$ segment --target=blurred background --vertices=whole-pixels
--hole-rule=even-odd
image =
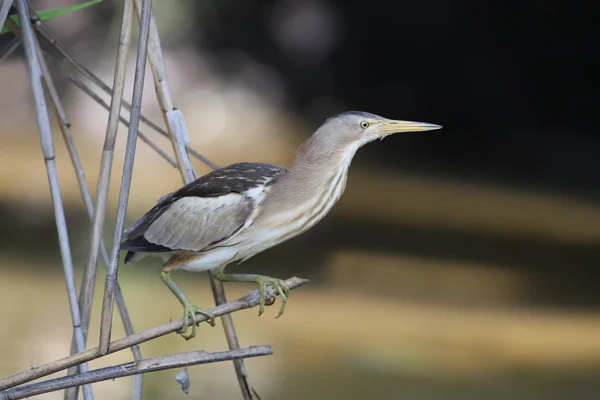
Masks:
[[[221,0],[153,1],[175,103],[185,114],[193,148],[221,165],[245,160],[290,165],[296,148],[331,114],[347,110],[364,110],[392,118],[443,124],[444,130],[393,136],[360,149],[353,163],[346,192],[331,214],[312,230],[231,270],[311,278],[311,283],[293,292],[284,317],[276,321],[274,307],[257,319],[255,309],[233,314],[242,345],[272,344],[276,355],[246,360],[252,383],[264,399],[597,399],[600,395],[600,184],[600,137],[597,122],[596,18],[584,7],[552,0],[515,2],[445,1]],[[71,340],[69,312],[49,192],[21,48],[0,65],[0,377],[68,355]],[[46,23],[72,55],[111,85],[122,3],[115,0]],[[144,330],[181,316],[181,306],[158,278],[161,261],[154,259],[120,269],[120,280],[136,330]],[[63,96],[91,189],[96,183],[108,113],[68,83],[69,66],[58,59],[49,62]],[[239,399],[240,395],[231,362],[190,368],[191,392],[186,398],[175,381],[176,370],[145,375],[144,398]],[[139,142],[128,213],[128,225],[141,216],[160,196],[181,186],[179,173]],[[90,228],[66,149],[52,114],[60,178],[78,280],[87,256]],[[227,348],[222,330],[202,325],[195,340],[188,342],[173,334],[142,345],[144,357],[201,349],[216,351]],[[181,272],[173,276],[194,303],[208,308],[213,302],[206,275]],[[120,128],[105,237],[111,242],[126,129]],[[131,389],[131,378],[95,384],[97,398],[127,399]],[[89,347],[96,346],[104,267],[100,265]],[[142,113],[162,124],[149,73]],[[91,369],[130,360],[132,355],[125,351],[91,363]],[[37,9],[59,8],[76,2],[63,0],[32,1]],[[226,284],[229,298],[243,296],[255,285]],[[170,143],[142,124],[140,129],[170,152]],[[134,57],[130,57],[126,99],[131,97]],[[124,335],[119,319],[115,317],[113,339]],[[0,35],[0,49],[10,42],[12,34]],[[62,392],[38,397],[59,400]],[[199,174],[210,169],[197,162]]]

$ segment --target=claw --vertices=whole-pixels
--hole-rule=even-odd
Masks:
[[[282,280],[266,276],[251,274],[226,274],[221,270],[216,270],[213,274],[214,278],[222,282],[255,282],[259,284],[259,292],[260,296],[258,316],[262,315],[265,309],[267,293],[267,286],[271,285],[280,297],[282,303],[278,314],[275,318],[279,318],[283,313],[289,297],[290,289],[284,281]],[[274,297],[272,302],[268,304],[270,305],[274,303]]]
[[[278,318],[283,314],[288,298],[287,300],[287,295],[281,285],[278,285],[276,288],[278,292],[281,299],[281,306],[277,316],[274,318]]]
[[[262,315],[264,311],[266,299],[266,288],[269,284],[276,290],[280,297],[282,303],[278,315],[274,318],[279,318],[283,313],[288,300],[289,288],[283,280],[267,277],[262,277],[258,279],[259,287],[260,299],[258,316]]]
[[[185,340],[189,340],[195,337],[196,333],[196,328],[198,324],[196,317],[196,312],[206,316],[208,318],[207,321],[211,326],[215,327],[215,317],[213,314],[199,308],[187,300],[184,304],[183,325],[181,329],[177,333],[181,334]],[[188,335],[185,334],[190,326],[192,327],[192,332]]]

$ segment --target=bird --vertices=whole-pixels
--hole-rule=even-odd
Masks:
[[[279,295],[281,304],[277,318],[283,314],[289,295],[289,288],[283,280],[267,276],[252,274],[230,274],[223,272],[226,266],[236,261],[240,263],[259,253],[301,234],[315,225],[329,212],[345,190],[349,167],[357,150],[364,145],[377,139],[382,139],[394,133],[436,130],[443,127],[434,124],[390,119],[362,111],[348,111],[330,117],[297,149],[294,162],[290,167],[254,162],[239,162],[212,171],[175,191],[164,196],[145,214],[125,231],[121,249],[126,250],[125,263],[130,265],[149,255],[161,257],[163,261],[161,278],[183,306],[183,327],[178,331],[187,341],[196,335],[196,313],[205,315],[210,325],[215,326],[215,316],[191,303],[170,276],[174,270],[209,271],[215,279],[224,282],[256,282],[259,286],[260,299],[258,316],[264,313],[267,286],[271,285]],[[185,334],[191,325],[191,334]]]

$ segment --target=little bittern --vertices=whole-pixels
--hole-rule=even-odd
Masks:
[[[364,112],[346,112],[330,118],[307,140],[298,149],[295,161],[290,168],[267,164],[246,162],[233,164],[213,171],[176,191],[165,196],[139,220],[125,231],[126,239],[120,248],[128,250],[125,263],[133,263],[148,255],[158,255],[164,259],[161,278],[184,306],[184,326],[180,332],[187,340],[195,336],[196,325],[195,312],[209,316],[209,321],[214,327],[214,316],[192,304],[169,276],[172,271],[178,269],[193,271],[211,271],[215,279],[226,282],[257,282],[260,289],[260,316],[264,311],[267,285],[273,285],[282,301],[278,316],[283,314],[290,290],[282,280],[254,274],[227,274],[223,272],[226,265],[235,261],[241,262],[267,249],[306,231],[324,217],[340,197],[345,189],[348,168],[355,153],[362,145],[394,133],[436,130],[442,126],[424,123],[392,120]],[[189,336],[184,335],[191,324],[193,330]]]

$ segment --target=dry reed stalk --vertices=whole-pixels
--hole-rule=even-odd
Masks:
[[[83,330],[81,326],[80,312],[77,298],[70,245],[55,160],[54,146],[43,85],[43,75],[41,69],[41,63],[38,56],[38,45],[29,17],[28,6],[26,0],[16,0],[17,7],[26,59],[35,107],[43,156],[45,161],[49,181],[59,240],[59,245],[65,278],[74,334],[76,341],[77,352],[85,351],[85,344]],[[93,400],[93,394],[90,384],[83,387],[84,396],[85,400]],[[88,369],[86,363],[79,366],[80,372],[84,372]]]
[[[72,387],[78,385],[114,379],[132,375],[140,376],[144,373],[204,364],[258,356],[270,355],[274,353],[268,344],[261,346],[252,346],[248,348],[219,352],[209,353],[202,350],[157,357],[122,364],[89,371],[85,373],[53,379],[19,387],[0,393],[0,400],[15,400]]]
[[[152,11],[152,0],[143,0],[142,12],[136,62],[130,119],[130,125],[128,131],[124,165],[119,196],[115,230],[114,233],[113,246],[105,280],[105,288],[102,307],[99,344],[100,354],[108,354],[112,324],[115,286],[117,281],[120,247],[127,208],[137,140],[137,132],[141,110],[141,106],[148,47],[148,41]],[[112,115],[117,116],[118,112]]]
[[[82,306],[82,323],[86,333],[89,326],[96,276],[99,251],[103,234],[111,175],[122,99],[125,84],[127,55],[131,39],[131,28],[133,20],[133,1],[125,0],[123,4],[123,12],[121,29],[116,61],[113,87],[115,88],[112,96],[104,144],[101,159],[100,170],[96,193],[95,210],[93,218],[90,246],[84,272],[81,290],[79,299]]]
[[[84,332],[84,340],[87,341],[87,335],[89,327],[95,286],[99,250],[101,249],[104,257],[105,265],[109,266],[109,259],[107,249],[102,237],[105,218],[109,184],[120,111],[120,102],[123,92],[125,77],[127,53],[131,39],[131,29],[133,13],[133,3],[129,0],[124,0],[123,21],[117,55],[114,84],[116,96],[113,96],[107,127],[105,142],[103,150],[98,183],[95,210],[92,204],[87,205],[88,210],[92,210],[92,231],[88,256],[84,270],[79,297],[81,316],[81,321]],[[127,334],[133,333],[133,327],[129,319],[120,287],[116,289],[119,299],[118,304]],[[78,388],[74,387],[65,391],[65,400],[77,400]],[[134,380],[134,393],[137,397],[141,397],[141,375]],[[138,346],[132,349],[136,360],[141,358],[141,352]],[[76,354],[76,348],[72,345],[70,354]],[[72,368],[68,371],[69,375],[77,372]],[[85,180],[82,175],[80,187]],[[85,191],[82,190],[84,199],[86,199]],[[77,169],[83,174],[81,167]]]
[[[63,370],[75,365],[91,361],[103,357],[98,346],[81,353],[35,367],[30,368],[22,372],[0,379],[0,390],[6,390],[19,385]],[[138,344],[169,334],[181,329],[183,325],[183,319],[181,318],[150,329],[130,335],[112,342],[109,347],[109,354],[117,352]],[[259,290],[254,290],[249,294],[236,300],[206,310],[216,316],[222,316],[230,313],[257,306],[260,301]],[[291,277],[284,282],[292,290],[309,282],[306,278]],[[268,305],[278,294],[272,286],[268,286],[266,298]],[[196,319],[199,323],[207,320],[206,316],[196,313]]]

